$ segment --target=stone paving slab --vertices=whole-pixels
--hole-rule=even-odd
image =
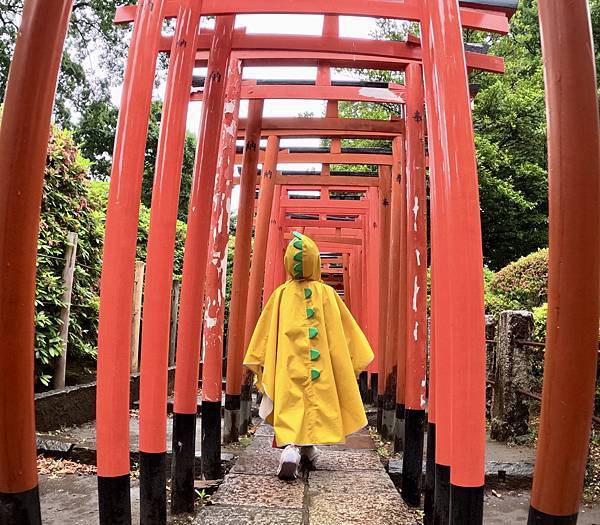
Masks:
[[[272,426],[265,424],[261,424],[257,429],[255,433],[255,437],[271,437],[271,440],[274,435],[274,429]]]
[[[304,481],[300,479],[290,482],[280,481],[274,473],[270,475],[229,474],[215,494],[212,499],[215,504],[290,509],[302,509],[304,496]]]
[[[377,453],[371,450],[342,451],[336,450],[322,449],[320,446],[321,453],[317,458],[315,464],[316,470],[345,471],[384,470],[382,463]]]
[[[273,448],[273,437],[259,436],[254,438],[252,442],[246,449],[247,453],[258,450],[278,450]]]
[[[384,470],[378,471],[348,472],[326,471],[311,472],[308,482],[308,506],[309,524],[320,525],[358,524],[365,525],[392,525],[420,523],[418,512],[408,508],[401,498],[390,479]]]
[[[316,461],[315,470],[304,473],[304,477],[292,482],[281,481],[275,476],[281,451],[272,447],[272,428],[260,425],[252,442],[243,452],[221,486],[213,496],[211,505],[203,509],[195,519],[195,524],[218,525],[258,524],[297,525],[405,525],[418,523],[418,513],[407,508],[382,465],[373,442],[365,430],[350,437],[346,445],[320,446],[321,453]]]
[[[303,525],[303,514],[301,510],[267,509],[232,507],[218,505],[214,505],[203,508],[196,518],[195,523],[205,525],[222,525],[226,524],[245,525]]]
[[[248,451],[239,458],[230,472],[234,474],[261,475],[269,475],[273,476],[276,472],[278,467],[281,451],[273,448],[267,449],[262,448],[254,450]]]
[[[376,492],[376,494],[399,495],[392,481],[384,470],[379,471],[353,471],[349,472],[337,471],[315,471],[311,472],[308,480],[309,494],[315,495],[316,494],[323,495],[332,494],[361,495],[365,498]]]

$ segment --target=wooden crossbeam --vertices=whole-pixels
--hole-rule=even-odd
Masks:
[[[376,18],[387,18],[414,21],[420,21],[421,7],[422,0],[342,0],[338,0],[334,2],[324,2],[320,0],[282,0],[275,2],[268,0],[202,0],[202,15],[249,14],[319,14],[351,16],[362,16]],[[460,12],[463,27],[501,34],[507,34],[509,29],[508,24],[508,19],[505,13],[498,13],[489,10],[491,6],[487,5],[486,10],[471,9],[466,7],[461,7]],[[116,9],[115,24],[132,22],[135,18],[138,6],[122,6]],[[174,18],[178,15],[180,0],[169,0],[165,3],[164,14],[165,18]]]
[[[367,154],[347,153],[293,153],[285,150],[279,152],[278,163],[285,164],[302,163],[311,164],[315,163],[336,164],[346,164],[351,165],[355,164],[366,165],[393,165],[393,160],[392,155],[372,153]],[[236,154],[235,164],[242,164],[243,154]],[[264,158],[265,152],[261,151],[259,157],[259,163],[264,163]]]
[[[245,100],[260,99],[282,99],[315,100],[348,101],[405,104],[405,91],[404,86],[399,86],[393,89],[377,88],[368,88],[349,86],[323,86],[301,85],[256,85],[251,81],[243,81],[240,98]],[[204,94],[202,90],[191,92],[190,101],[202,101]]]

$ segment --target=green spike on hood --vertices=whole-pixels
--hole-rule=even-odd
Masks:
[[[317,245],[308,237],[295,232],[287,247],[284,258],[284,263],[287,273],[292,279],[297,280],[319,281],[321,276],[321,263],[319,250]],[[302,266],[300,271],[298,264]]]

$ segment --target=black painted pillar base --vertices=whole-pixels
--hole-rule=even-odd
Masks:
[[[367,402],[368,382],[368,372],[364,371],[359,374],[358,384],[359,382],[359,390],[363,403]]]
[[[234,395],[226,394],[225,397],[224,418],[223,425],[223,443],[227,444],[237,442],[239,439],[240,413],[240,395]]]
[[[377,398],[377,420],[376,427],[379,434],[381,434],[383,429],[383,402],[384,396],[382,395],[378,395]]]
[[[249,427],[249,421],[251,418],[251,386],[248,384],[243,384],[241,388],[240,405],[240,411],[239,436],[247,434]]]
[[[130,474],[116,477],[106,477],[98,476],[99,519],[99,525],[131,525],[132,521],[131,516],[130,487]]]
[[[221,476],[221,402],[214,402],[202,400],[201,422],[201,455],[202,475],[203,479],[219,479]]]
[[[405,502],[410,506],[415,507],[419,507],[421,503],[421,494],[424,440],[425,410],[417,410],[407,409],[405,412],[405,442],[403,458],[402,495]]]
[[[0,492],[0,524],[5,525],[41,525],[41,517],[39,495],[38,487],[37,486],[29,490],[18,493],[6,493]]]
[[[195,496],[194,487],[195,443],[196,435],[196,414],[182,414],[174,413],[173,418],[172,461],[171,484],[171,510],[173,514],[188,513],[193,512]]]
[[[376,405],[377,401],[378,385],[378,374],[376,373],[372,373],[370,377],[371,377],[368,403],[371,404]]]
[[[453,525],[482,525],[483,521],[483,510],[484,486],[476,487],[462,487],[451,484],[450,491],[450,523]]]
[[[577,523],[578,513],[567,516],[555,516],[544,513],[530,506],[527,525],[574,525]]]
[[[381,435],[385,440],[390,441],[394,441],[394,431],[396,415],[396,405],[394,397],[390,394],[385,394],[383,401],[383,418]]]
[[[435,483],[435,444],[436,440],[435,435],[435,423],[428,422],[427,431],[427,448],[426,471],[424,502],[424,525],[433,525],[433,520],[434,497]]]
[[[435,464],[435,481],[434,504],[434,517],[433,521],[434,525],[448,525],[450,517],[450,467],[445,465]]]
[[[405,432],[405,404],[397,404],[395,410],[394,437],[394,452],[399,452],[404,450],[406,441]]]
[[[166,500],[166,452],[162,453],[149,453],[140,451],[140,525],[162,525],[166,524],[167,515]]]

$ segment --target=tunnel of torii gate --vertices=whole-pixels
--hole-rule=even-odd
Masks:
[[[190,201],[177,342],[172,480],[172,513],[193,511],[195,440],[198,386],[201,379],[202,477],[219,477],[221,440],[233,441],[248,428],[253,380],[242,367],[242,357],[265,299],[285,278],[281,258],[294,230],[314,237],[322,252],[323,280],[338,289],[372,344],[377,358],[358,379],[364,399],[377,402],[379,431],[404,451],[403,496],[409,505],[419,505],[424,433],[428,436],[424,514],[428,523],[482,524],[485,434],[485,352],[481,232],[468,70],[503,72],[503,60],[474,51],[463,43],[462,27],[504,35],[516,6],[515,0],[346,0],[333,2],[238,0],[140,0],[137,6],[117,8],[115,23],[133,25],[114,151],[106,225],[98,335],[97,446],[99,509],[101,524],[130,523],[129,350],[136,239],[146,135],[157,56],[161,51],[170,55],[152,199],[144,305],[140,397],[140,487],[142,524],[166,523],[166,449],[167,360],[174,243],[186,118],[190,102],[203,100]],[[539,2],[548,110],[550,209],[549,317],[541,419],[529,523],[576,523],[580,503],[595,385],[599,299],[600,177],[596,85],[589,15],[586,0]],[[7,87],[0,136],[0,512],[6,523],[41,524],[37,482],[33,393],[33,324],[36,251],[45,158],[55,88],[72,0],[26,0]],[[325,14],[322,36],[252,35],[234,26],[235,14]],[[420,35],[398,42],[339,37],[338,17],[349,15],[407,20],[420,23]],[[231,194],[234,184],[241,185],[227,341],[223,437],[221,431],[224,289]],[[325,118],[263,117],[264,101],[272,99],[327,100]],[[397,103],[399,118],[387,121],[338,118],[338,101]],[[243,67],[318,66],[317,81],[242,80]],[[404,71],[405,84],[331,81],[331,67]],[[281,138],[329,138],[327,148],[281,148]],[[382,149],[341,147],[342,139],[375,138],[390,143]],[[321,163],[321,173],[278,170],[278,164]],[[338,172],[331,165],[371,165],[372,173]],[[216,15],[215,30],[199,29],[200,16]],[[427,268],[431,271],[430,341],[428,346]],[[175,19],[174,35],[161,35],[165,18]],[[241,99],[249,100],[248,117],[238,118]],[[194,67],[207,67],[206,78],[193,78]]]

